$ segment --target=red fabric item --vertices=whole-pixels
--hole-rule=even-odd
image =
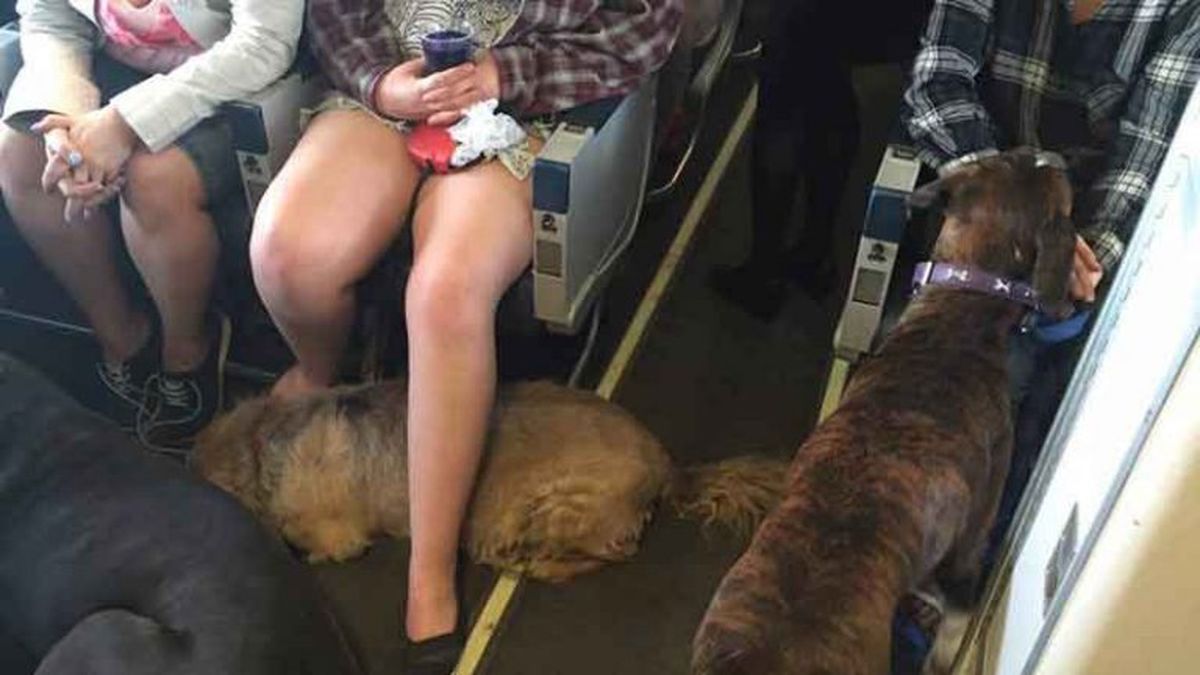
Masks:
[[[420,167],[439,174],[445,174],[451,171],[450,160],[456,148],[456,144],[449,132],[447,127],[421,124],[411,130],[407,139],[407,149],[414,162]]]

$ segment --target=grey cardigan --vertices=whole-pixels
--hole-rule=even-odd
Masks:
[[[154,75],[114,97],[111,102],[151,152],[162,150],[203,119],[213,114],[219,104],[244,97],[263,89],[284,74],[294,59],[303,21],[304,0],[167,0],[180,24],[207,51],[197,54],[169,73]],[[103,45],[104,36],[97,26],[94,0],[18,0],[23,64],[6,99],[3,120],[11,122],[16,115],[52,112],[74,115],[98,109],[101,97],[91,78],[92,53]]]

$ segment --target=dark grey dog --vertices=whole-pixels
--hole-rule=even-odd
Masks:
[[[7,675],[77,675],[343,675],[357,672],[352,656],[305,569],[234,500],[173,462],[144,453],[111,424],[80,407],[38,373],[0,353],[0,669]]]

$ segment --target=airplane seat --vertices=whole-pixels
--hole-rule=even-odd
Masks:
[[[924,214],[915,214],[909,205],[909,197],[920,181],[928,179],[932,172],[923,166],[903,130],[897,125],[892,131],[874,180],[869,189],[865,215],[849,286],[833,337],[833,352],[819,415],[822,419],[835,409],[852,367],[862,356],[871,353],[902,312],[910,294],[910,280],[916,264],[933,243]]]
[[[718,76],[731,59],[742,20],[744,0],[684,0],[685,4],[680,33],[671,56],[660,70],[655,140],[655,161],[647,197],[648,201],[660,201],[669,197],[677,188],[692,156],[704,122],[711,94]]]
[[[910,207],[909,197],[919,183],[932,178],[933,172],[921,164],[914,149],[901,132],[896,132],[886,147],[874,180],[868,191],[867,205],[850,283],[834,335],[834,355],[852,363],[873,349],[878,339],[893,324],[906,303],[910,289],[908,281],[919,258],[927,253],[932,241],[924,214]]]
[[[6,99],[8,91],[22,63],[19,41],[19,32],[15,20],[4,22],[0,27],[0,104]]]

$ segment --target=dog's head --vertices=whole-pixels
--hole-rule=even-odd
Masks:
[[[257,515],[263,516],[265,508],[259,494],[261,458],[261,424],[267,417],[272,400],[264,397],[245,401],[226,414],[217,417],[198,435],[190,460],[190,466],[206,479],[234,496],[245,506]]]
[[[1011,279],[1030,283],[1037,293],[1047,314],[1060,317],[1068,316],[1072,309],[1067,296],[1073,257],[1075,233],[1070,217],[1072,194],[1068,179],[1061,169],[1041,163],[1033,150],[1022,148],[980,160],[916,191],[912,199],[916,205],[940,206],[944,217],[934,252],[935,259],[971,266]]]

